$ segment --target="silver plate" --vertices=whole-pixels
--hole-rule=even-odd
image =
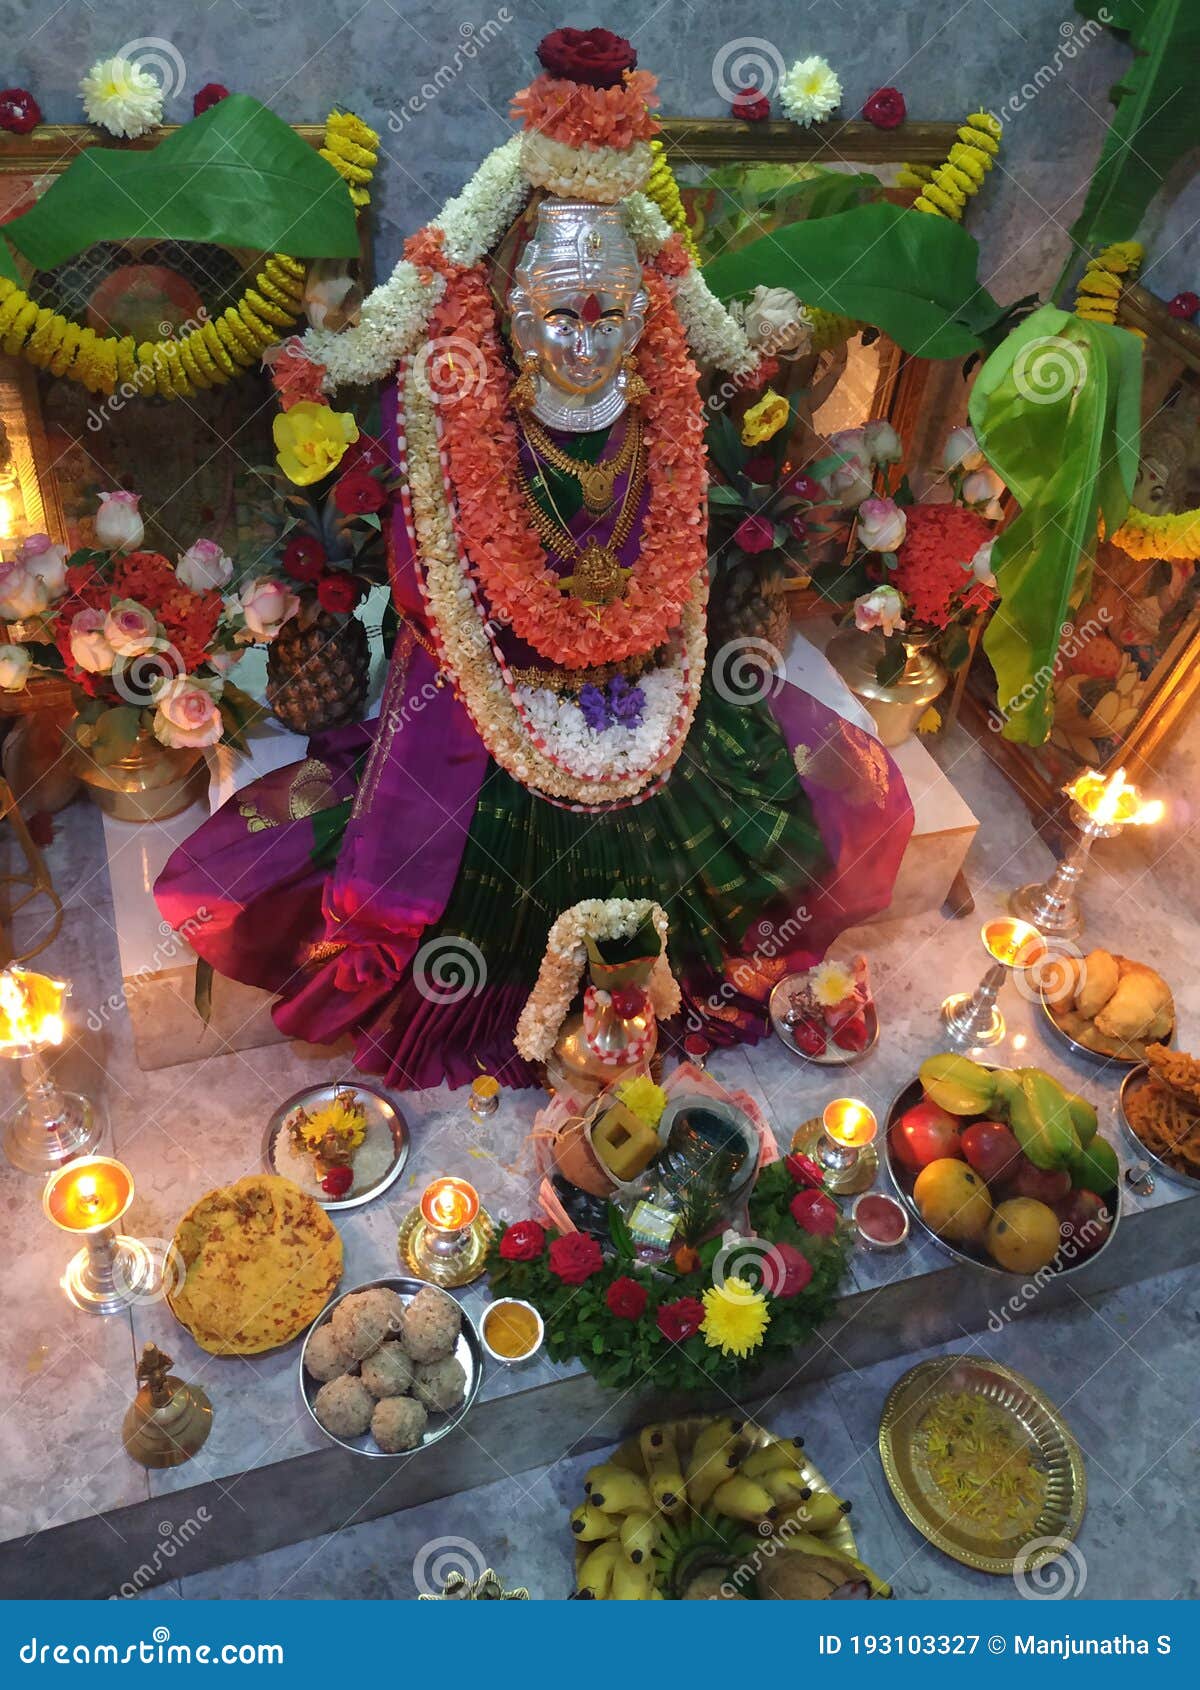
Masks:
[[[891,1128],[900,1116],[922,1098],[924,1089],[917,1078],[901,1089],[890,1105],[883,1134],[883,1157],[892,1184],[918,1225],[941,1251],[959,1261],[974,1266],[1012,1282],[1035,1281],[1036,1273],[1024,1274],[1006,1269],[990,1259],[983,1251],[963,1247],[936,1234],[923,1220],[913,1196],[915,1174],[895,1161],[891,1152]],[[1114,1207],[1113,1221],[1106,1238],[1100,1248],[1076,1263],[1038,1270],[1064,1276],[1090,1266],[1101,1257],[1114,1238],[1120,1221],[1122,1204],[1119,1180],[1110,1200]],[[996,1064],[980,1064],[993,1069]]]
[[[384,1124],[391,1133],[394,1149],[393,1161],[378,1181],[370,1187],[340,1199],[330,1198],[319,1191],[301,1187],[324,1209],[330,1212],[353,1209],[368,1203],[388,1189],[402,1172],[408,1157],[410,1140],[405,1118],[384,1092],[368,1084],[356,1081],[332,1082],[306,1088],[292,1096],[272,1114],[264,1134],[263,1155],[268,1172],[279,1175],[283,1172],[276,1164],[275,1153],[277,1141],[290,1114],[298,1107],[310,1109],[330,1103],[338,1092],[352,1091],[366,1108],[369,1122]]]
[[[390,1289],[409,1301],[420,1291],[428,1287],[429,1282],[399,1277],[383,1277],[357,1285],[331,1299],[309,1329],[302,1347],[299,1366],[300,1387],[308,1411],[323,1435],[349,1451],[374,1458],[395,1460],[412,1455],[438,1441],[456,1428],[468,1413],[479,1391],[484,1369],[484,1353],[481,1341],[466,1310],[461,1308],[462,1328],[454,1354],[466,1373],[465,1397],[461,1405],[450,1414],[435,1416],[438,1424],[426,1427],[421,1444],[410,1450],[393,1453],[380,1450],[368,1432],[353,1440],[337,1437],[322,1426],[315,1413],[314,1402],[322,1384],[308,1374],[304,1363],[313,1333],[330,1319],[334,1308],[347,1296],[370,1289],[381,1288]],[[450,1296],[450,1292],[439,1287],[443,1295]]]
[[[864,1012],[867,1030],[867,1042],[861,1051],[843,1051],[829,1039],[822,1055],[809,1055],[798,1046],[785,1018],[790,1008],[790,995],[798,982],[806,978],[810,971],[800,971],[784,977],[772,989],[768,1005],[771,1023],[774,1031],[786,1048],[804,1061],[823,1067],[843,1067],[861,1060],[875,1047],[879,1037],[879,1020],[874,998],[869,999]]]
[[[1056,1038],[1071,1051],[1102,1067],[1113,1066],[1119,1069],[1131,1069],[1144,1064],[1144,1057],[1132,1051],[1127,1057],[1097,1050],[1077,1040],[1057,1022],[1043,990],[1038,994],[1044,1016]],[[1175,1030],[1174,1025],[1163,1040],[1157,1041],[1169,1046],[1174,1042]]]
[[[1126,1093],[1149,1074],[1148,1064],[1139,1064],[1127,1073],[1121,1085],[1119,1096],[1121,1122],[1130,1143],[1136,1154],[1167,1180],[1192,1189],[1200,1190],[1200,1179],[1177,1169],[1144,1144],[1136,1132],[1126,1113]]]

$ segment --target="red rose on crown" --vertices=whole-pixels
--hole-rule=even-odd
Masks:
[[[608,1287],[606,1294],[606,1303],[609,1310],[615,1317],[627,1320],[638,1320],[645,1309],[648,1296],[646,1289],[637,1281],[627,1276],[621,1276]]]
[[[580,1285],[602,1268],[603,1260],[599,1244],[593,1236],[577,1232],[563,1235],[553,1240],[549,1250],[549,1269],[565,1284]]]
[[[545,36],[537,48],[537,57],[550,75],[601,89],[619,86],[626,71],[636,69],[637,53],[629,41],[604,28],[580,29],[563,27]]]
[[[673,1302],[661,1305],[656,1313],[656,1324],[663,1337],[673,1343],[682,1343],[698,1331],[705,1317],[704,1305],[697,1299],[692,1297],[682,1297]]]
[[[545,1245],[545,1231],[539,1223],[533,1220],[527,1220],[511,1224],[502,1235],[499,1247],[499,1254],[503,1259],[511,1261],[532,1261],[541,1255]]]

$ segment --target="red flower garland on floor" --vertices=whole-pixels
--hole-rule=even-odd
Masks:
[[[506,1261],[530,1261],[540,1256],[545,1247],[545,1231],[539,1223],[531,1219],[511,1224],[503,1234],[499,1246],[499,1253]]]
[[[601,1269],[603,1260],[599,1244],[591,1235],[575,1232],[555,1238],[549,1247],[549,1270],[567,1285],[580,1285]]]
[[[698,1299],[688,1296],[660,1306],[656,1313],[656,1323],[663,1336],[672,1343],[682,1343],[699,1331],[705,1317],[704,1305]]]
[[[644,1311],[648,1300],[648,1294],[645,1288],[632,1278],[620,1277],[609,1286],[606,1293],[606,1303],[609,1310],[616,1317],[628,1320],[638,1320]]]
[[[706,564],[706,466],[698,375],[665,282],[650,269],[643,273],[650,304],[637,364],[651,391],[642,411],[650,496],[642,529],[640,551],[625,598],[606,607],[599,619],[594,608],[563,594],[529,518],[517,481],[518,435],[510,401],[511,382],[484,268],[476,267],[453,276],[431,320],[430,339],[466,339],[481,352],[486,374],[466,395],[445,397],[439,406],[449,486],[456,503],[456,531],[461,550],[486,591],[492,611],[543,656],[566,667],[585,667],[619,660],[651,650],[678,621],[695,577]]]

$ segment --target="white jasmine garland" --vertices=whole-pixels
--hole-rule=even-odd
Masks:
[[[592,729],[575,699],[561,697],[550,689],[520,686],[514,691],[517,707],[543,741],[546,754],[565,764],[568,769],[583,777],[642,774],[648,779],[668,742],[686,696],[682,663],[678,661],[641,676],[636,683],[644,697],[643,717],[635,729],[615,723],[599,731]]]
[[[806,126],[826,118],[835,110],[842,97],[841,81],[824,58],[815,54],[796,61],[781,81],[779,91],[781,103],[786,115],[799,125]]]
[[[551,927],[538,978],[520,1016],[514,1041],[519,1054],[528,1062],[545,1061],[551,1053],[561,1025],[576,994],[587,960],[586,937],[600,942],[632,937],[649,917],[654,924],[661,946],[647,989],[656,1016],[666,1020],[679,1011],[680,992],[667,958],[668,922],[662,906],[650,900],[587,899],[560,914]]]
[[[416,344],[444,290],[444,280],[439,275],[427,280],[416,266],[402,258],[388,279],[364,298],[359,323],[339,333],[311,328],[303,337],[304,355],[326,369],[325,389],[331,392],[343,384],[366,385],[385,378]]]
[[[653,258],[669,239],[673,231],[657,204],[645,194],[639,191],[626,196],[622,207],[625,223],[638,248],[642,259]]]
[[[529,184],[522,170],[522,137],[518,133],[488,155],[460,194],[448,202],[432,225],[442,231],[446,256],[455,264],[470,266],[479,262],[506,230],[528,198]]]
[[[613,205],[644,186],[653,162],[653,156],[648,142],[640,141],[627,148],[609,148],[575,147],[530,129],[521,136],[521,167],[528,182],[558,197]]]
[[[698,361],[736,376],[752,374],[760,360],[760,355],[751,345],[743,328],[712,292],[698,269],[693,265],[683,276],[670,279],[674,300],[691,349]]]

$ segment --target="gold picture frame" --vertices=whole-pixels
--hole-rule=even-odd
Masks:
[[[1092,590],[1072,618],[1057,659],[1055,724],[1045,746],[1032,747],[1005,740],[999,731],[993,676],[982,655],[975,659],[963,698],[963,713],[975,726],[984,749],[1021,796],[1036,823],[1051,839],[1063,833],[1067,807],[1061,788],[1083,767],[1094,766],[1106,774],[1122,765],[1135,780],[1146,781],[1161,750],[1200,688],[1200,560],[1135,560],[1101,540]],[[1189,417],[1200,418],[1200,327],[1173,317],[1163,301],[1136,282],[1124,288],[1117,305],[1116,322],[1144,334],[1143,472],[1138,491],[1145,498],[1144,482],[1157,428],[1172,427],[1172,408],[1184,399]],[[1085,648],[1103,638],[1105,659],[1120,665],[1110,680],[1086,674]],[[1200,450],[1186,472],[1186,510],[1200,506]],[[1111,721],[1121,732],[1092,739],[1072,725]],[[1118,708],[1111,700],[1127,684],[1127,703]],[[1191,422],[1173,431],[1200,438]],[[1145,630],[1144,642],[1130,637]]]

